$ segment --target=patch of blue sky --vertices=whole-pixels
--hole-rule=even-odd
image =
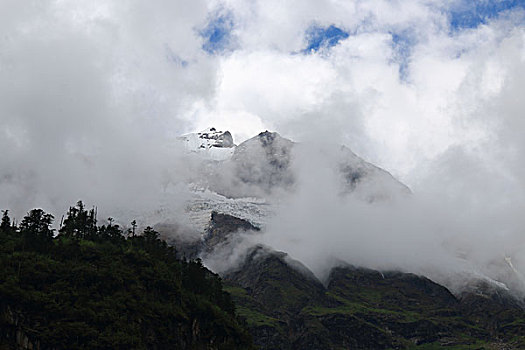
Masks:
[[[453,31],[456,31],[464,29],[476,28],[480,25],[485,24],[490,20],[498,17],[502,12],[519,8],[525,9],[525,0],[463,0],[454,4],[448,11],[450,22],[450,26]]]
[[[349,37],[349,33],[338,27],[331,25],[327,27],[323,27],[314,25],[309,28],[306,32],[307,46],[303,51],[303,53],[310,53],[319,51],[320,49],[332,47],[336,45],[341,41]]]
[[[392,62],[393,62],[399,65],[399,74],[401,80],[406,80],[408,77],[408,70],[413,47],[416,43],[415,32],[408,30],[404,30],[398,32],[394,31],[390,33],[392,37]]]
[[[212,15],[206,27],[200,31],[200,34],[205,40],[202,47],[204,51],[210,54],[219,54],[233,50],[233,37],[232,33],[234,26],[234,21],[233,16],[230,12],[222,13],[223,12]]]

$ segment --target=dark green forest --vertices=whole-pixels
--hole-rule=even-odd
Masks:
[[[205,268],[199,260],[178,259],[176,255],[176,247],[168,246],[150,226],[138,233],[135,222],[130,223],[133,228],[125,231],[109,218],[106,224],[97,225],[96,209],[88,209],[79,201],[65,216],[57,233],[53,228],[54,216],[40,209],[33,209],[17,224],[13,223],[7,210],[3,211],[0,230],[0,349],[34,348],[47,349],[252,349],[250,336],[235,314],[235,308],[229,294],[225,292],[220,278]]]

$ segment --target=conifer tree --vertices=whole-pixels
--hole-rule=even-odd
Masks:
[[[2,211],[3,213],[0,225],[0,230],[1,230],[6,233],[10,231],[12,229],[11,222],[9,215],[8,216],[9,210],[7,210],[7,209]]]
[[[85,207],[82,201],[78,201],[75,207],[70,207],[66,217],[60,230],[60,234],[70,237],[83,238],[93,238],[97,235],[96,217],[96,213],[94,208],[88,211]]]
[[[43,209],[33,209],[24,217],[19,226],[21,234],[23,235],[24,239],[29,246],[35,248],[40,248],[47,243],[52,242],[54,230],[51,226],[53,222],[54,216],[45,212]]]
[[[136,220],[134,220],[131,222],[132,228],[132,235],[134,238],[135,234],[135,233],[137,225]]]

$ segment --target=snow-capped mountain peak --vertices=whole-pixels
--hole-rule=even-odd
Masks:
[[[213,160],[222,160],[229,159],[233,154],[235,147],[231,133],[228,131],[220,131],[213,127],[211,127],[199,132],[186,134],[179,137],[178,140],[182,142],[185,150],[190,153],[195,153],[205,158]]]
[[[220,131],[213,127],[210,127],[198,133],[197,134],[201,142],[199,146],[201,148],[209,148],[213,147],[224,148],[230,148],[235,146],[231,133],[228,131]]]

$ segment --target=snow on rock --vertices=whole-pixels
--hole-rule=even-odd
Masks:
[[[272,205],[263,199],[247,197],[241,198],[229,198],[214,192],[207,189],[202,189],[194,192],[194,197],[188,203],[186,210],[192,223],[193,227],[203,233],[209,223],[212,211],[228,214],[248,221],[253,225],[260,228],[264,226],[267,220],[272,214]]]
[[[188,188],[184,206],[188,225],[203,233],[213,211],[232,215],[248,221],[258,227],[264,226],[280,200],[302,189],[300,181],[303,175],[308,176],[308,169],[303,168],[305,161],[315,167],[323,166],[332,169],[342,194],[351,194],[368,201],[376,201],[389,200],[400,193],[407,194],[410,190],[384,170],[365,161],[345,146],[297,143],[281,136],[275,132],[264,131],[236,146],[229,131],[221,131],[212,127],[199,132],[182,135],[176,139],[176,144],[186,152],[182,160],[185,165],[184,170],[176,169],[187,173],[185,179],[177,181],[178,185]],[[177,210],[173,209],[180,200],[176,198],[172,201],[167,192],[161,207],[149,214],[154,224],[174,219]],[[315,159],[323,159],[323,164],[316,164]]]
[[[213,127],[212,127],[197,133],[191,133],[178,137],[178,139],[183,145],[185,149],[188,153],[195,153],[203,158],[218,161],[228,159],[232,156],[235,149],[235,145],[233,141],[233,137],[229,131],[220,131]]]

